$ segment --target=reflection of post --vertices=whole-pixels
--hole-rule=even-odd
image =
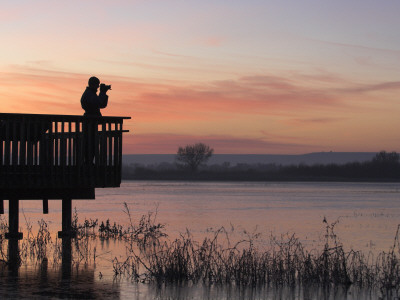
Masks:
[[[14,237],[15,238],[9,238],[8,243],[8,281],[9,281],[7,285],[12,287],[14,296],[15,295],[19,295],[18,291],[20,287],[19,284],[20,279],[19,274],[19,269],[21,260],[20,259],[19,247],[18,243],[19,241],[18,239]],[[15,297],[18,298],[18,296]]]
[[[44,288],[48,286],[49,285],[48,276],[48,262],[47,258],[45,259],[43,259],[40,265],[39,275],[40,281],[40,288]]]
[[[8,259],[9,265],[12,270],[17,271],[20,261],[20,256],[18,244],[19,239],[22,239],[22,233],[19,232],[19,199],[9,199],[9,232],[5,234],[6,239],[9,239],[8,248]]]
[[[71,277],[71,273],[72,255],[71,238],[65,235],[62,239],[62,279],[70,279]]]
[[[18,239],[16,238],[10,238],[8,242],[8,260],[9,264],[8,265],[10,270],[12,274],[17,275],[18,275],[18,270],[20,263],[20,255],[19,250]]]
[[[62,239],[62,279],[70,279],[71,275],[72,251],[71,242],[71,238],[75,236],[74,232],[72,230],[72,198],[63,198],[62,201],[62,230],[58,234]]]

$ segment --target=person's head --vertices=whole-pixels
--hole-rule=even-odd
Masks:
[[[94,76],[89,78],[88,83],[89,88],[90,88],[95,91],[97,92],[97,88],[98,89],[100,84],[100,80],[96,77],[95,78]]]

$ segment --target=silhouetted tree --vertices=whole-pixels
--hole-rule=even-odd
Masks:
[[[376,163],[394,164],[399,163],[399,161],[400,157],[398,153],[394,152],[389,153],[385,151],[380,151],[380,152],[376,154],[372,161],[375,163]]]
[[[197,143],[192,145],[187,145],[184,147],[179,147],[176,157],[177,161],[182,163],[192,171],[195,172],[201,164],[205,163],[212,155],[214,150],[207,145],[201,143]]]

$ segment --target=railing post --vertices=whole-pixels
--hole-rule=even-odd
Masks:
[[[6,119],[5,124],[5,141],[4,146],[5,148],[4,153],[5,151],[4,157],[4,165],[8,167],[10,164],[10,158],[11,154],[10,145],[11,147],[10,138],[10,123],[9,119]]]
[[[98,122],[97,118],[93,120],[93,143],[94,143],[93,147],[95,160],[94,169],[94,173],[90,173],[92,178],[92,180],[91,184],[95,187],[96,183],[100,177],[99,175],[100,173],[100,154],[99,149],[100,143],[98,127]]]
[[[119,120],[119,155],[118,178],[118,183],[120,183],[122,179],[122,144],[123,126],[123,120]]]
[[[118,149],[119,143],[118,124],[116,121],[114,124],[114,162],[113,166],[114,174],[114,183],[118,182],[118,174],[119,148]]]

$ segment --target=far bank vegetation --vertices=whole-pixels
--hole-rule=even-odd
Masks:
[[[150,165],[134,164],[128,165],[124,165],[122,172],[123,179],[148,180],[181,180],[252,181],[400,181],[400,165],[399,154],[395,152],[380,151],[371,161],[363,162],[355,162],[343,164],[321,164],[307,165],[303,164],[295,165],[263,164],[264,163],[250,164],[243,163],[232,165],[228,162],[220,164],[202,164],[197,167],[195,171],[189,168],[183,168],[179,164],[166,162]]]

